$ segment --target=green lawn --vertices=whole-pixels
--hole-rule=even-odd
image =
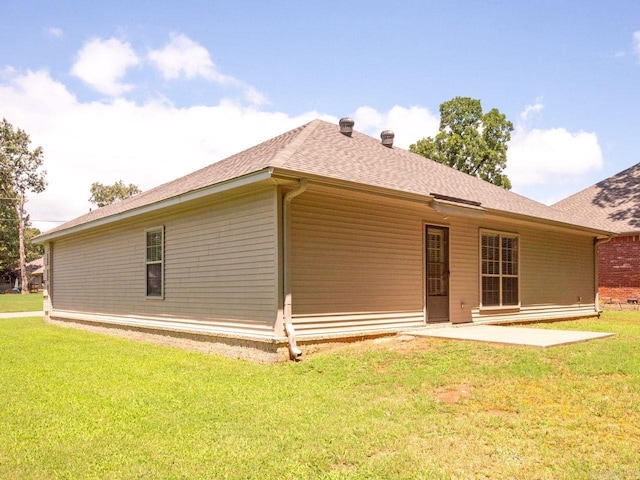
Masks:
[[[26,312],[43,311],[43,293],[32,293],[23,295],[19,294],[0,294],[0,313]]]
[[[600,320],[565,322],[542,327],[610,331],[618,334],[612,338],[547,349],[502,346],[433,339],[368,342],[364,348],[345,347],[306,358],[303,362],[267,366],[98,335],[49,325],[36,318],[0,320],[0,478],[111,479],[149,478],[275,479],[496,478],[583,479],[640,478],[640,314],[636,312],[606,312]]]

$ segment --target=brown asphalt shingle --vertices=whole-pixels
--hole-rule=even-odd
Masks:
[[[425,196],[437,194],[481,203],[484,209],[537,218],[559,223],[597,229],[598,227],[587,219],[578,219],[560,210],[549,207],[433,161],[399,148],[389,148],[382,145],[380,140],[354,131],[352,138],[341,134],[337,125],[318,120],[309,123],[176,180],[164,184],[123,201],[98,209],[47,232],[47,235],[133,210],[271,167],[284,171],[317,176]]]
[[[585,189],[553,205],[554,208],[564,211],[584,221],[587,219],[600,228],[622,234],[627,233],[640,233],[640,163]]]

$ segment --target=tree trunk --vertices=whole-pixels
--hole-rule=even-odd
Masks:
[[[19,261],[21,284],[21,294],[29,294],[29,288],[26,267],[26,260],[24,236],[25,225],[24,208],[25,197],[23,194],[19,196],[16,206],[16,211],[18,219],[19,237]]]

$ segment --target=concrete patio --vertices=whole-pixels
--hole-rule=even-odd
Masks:
[[[45,312],[41,311],[35,311],[33,312],[18,312],[4,313],[0,313],[0,319],[19,318],[24,317],[28,317],[43,316]]]
[[[511,345],[531,346],[544,348],[561,345],[565,345],[613,336],[614,333],[542,329],[521,327],[486,325],[472,325],[459,327],[447,326],[440,328],[430,328],[406,330],[402,332],[404,334],[423,337],[442,338],[447,339],[466,340]]]

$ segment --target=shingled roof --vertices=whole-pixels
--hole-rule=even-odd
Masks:
[[[555,209],[560,209],[583,220],[587,219],[600,228],[622,234],[636,233],[640,232],[640,163],[621,172],[575,194],[553,205]]]
[[[487,211],[501,212],[510,216],[526,217],[603,233],[601,229],[587,219],[578,219],[560,210],[552,208],[410,152],[396,147],[388,148],[377,139],[354,131],[352,136],[342,135],[337,125],[319,120],[315,120],[179,179],[169,182],[130,198],[88,213],[43,234],[45,238],[58,232],[55,236],[64,235],[64,231],[82,226],[90,227],[93,222],[105,223],[126,213],[130,214],[166,200],[269,169],[275,172],[322,178],[428,198],[454,199],[455,203],[478,206]]]

